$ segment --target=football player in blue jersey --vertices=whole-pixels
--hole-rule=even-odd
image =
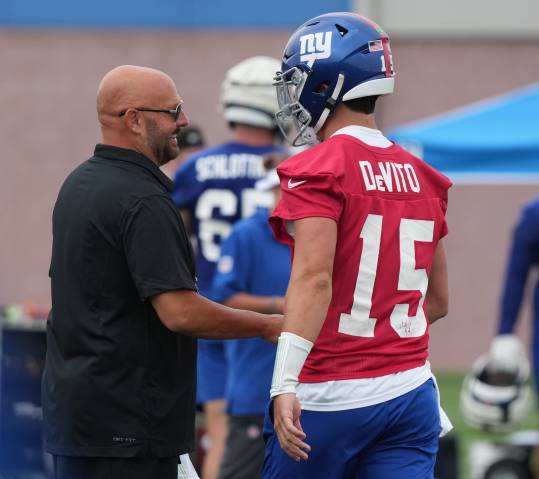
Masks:
[[[198,283],[202,295],[212,298],[211,287],[215,267],[220,255],[220,244],[229,234],[234,223],[251,215],[259,207],[269,207],[272,201],[271,193],[257,191],[253,185],[265,175],[263,155],[282,150],[278,143],[280,138],[274,116],[278,109],[273,78],[281,63],[273,58],[258,56],[243,60],[228,71],[222,85],[221,104],[225,119],[229,124],[232,137],[230,142],[198,152],[186,161],[176,172],[173,198],[181,212],[187,227],[196,239],[196,252]],[[202,468],[203,479],[215,479],[226,436],[225,396],[226,368],[223,343],[216,341],[199,341],[197,400],[206,413],[206,424],[211,445]]]
[[[268,222],[268,209],[261,208],[251,216],[237,223],[228,238],[223,242],[213,288],[214,299],[230,307],[261,312],[282,313],[284,308],[284,299],[290,275],[291,264],[289,248],[275,239]],[[227,411],[229,419],[227,440],[217,479],[260,479],[264,457],[264,443],[262,435],[263,422],[268,402],[268,396],[276,350],[275,346],[261,339],[225,341],[225,345],[228,373],[226,392]],[[264,162],[269,174],[255,185],[260,191],[272,191],[276,204],[280,196],[279,178],[275,168],[284,157],[280,155],[269,155]]]
[[[535,198],[523,207],[517,224],[513,233],[512,243],[509,253],[504,285],[501,298],[498,328],[495,343],[506,342],[513,333],[516,327],[524,295],[525,287],[531,271],[539,264],[539,198]],[[533,367],[535,384],[539,386],[539,338],[537,324],[539,320],[539,282],[535,281],[533,296]],[[505,365],[512,361],[509,353]]]
[[[534,381],[535,388],[539,388],[539,282],[536,275],[530,273],[539,266],[539,198],[535,198],[523,206],[517,223],[513,232],[512,242],[509,251],[503,287],[501,296],[497,331],[497,335],[492,342],[488,355],[488,367],[496,372],[509,373],[512,380],[512,384],[520,393],[507,413],[507,407],[502,416],[495,416],[500,424],[507,423],[517,425],[525,418],[531,406],[532,398],[528,398],[525,393],[525,383],[521,379],[527,367],[527,361],[525,347],[515,333],[522,305],[524,301],[526,286],[531,276],[533,280],[532,309],[532,333],[531,370]],[[536,446],[534,453],[535,477],[539,477],[539,446]],[[488,404],[481,404],[480,407],[488,411]]]

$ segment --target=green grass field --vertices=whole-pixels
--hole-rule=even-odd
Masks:
[[[435,373],[441,393],[442,405],[454,425],[454,433],[457,437],[459,448],[459,479],[470,479],[468,464],[468,453],[470,444],[475,440],[494,441],[500,441],[505,436],[498,434],[486,434],[468,427],[463,420],[459,410],[459,397],[461,385],[464,375],[457,373]],[[539,423],[537,412],[535,408],[523,425],[521,429],[536,429]]]

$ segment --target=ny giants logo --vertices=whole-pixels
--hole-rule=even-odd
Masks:
[[[320,59],[325,59],[331,57],[331,41],[333,32],[330,31],[326,32],[318,32],[314,34],[308,34],[300,36],[300,61],[309,63],[311,67],[315,60]]]

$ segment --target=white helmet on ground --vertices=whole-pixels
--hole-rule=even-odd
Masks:
[[[226,120],[230,123],[237,123],[269,129],[276,129],[275,113],[279,110],[275,89],[273,85],[273,79],[276,73],[280,68],[280,62],[274,58],[263,56],[256,56],[247,59],[229,69],[222,84],[220,101]]]
[[[465,377],[461,391],[460,404],[462,414],[464,419],[470,426],[489,432],[506,432],[516,429],[527,416],[533,404],[534,399],[529,379],[530,373],[530,366],[525,354],[523,345],[516,336],[505,335],[495,338],[488,354],[481,355],[474,363],[471,372]],[[507,367],[503,367],[503,359],[510,356],[519,360],[506,362]]]

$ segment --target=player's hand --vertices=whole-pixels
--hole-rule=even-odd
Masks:
[[[281,447],[286,454],[296,461],[304,460],[308,459],[308,453],[311,449],[309,445],[304,442],[306,435],[302,428],[299,420],[301,412],[300,404],[295,394],[291,393],[275,396],[273,400],[274,416],[274,427]]]
[[[279,314],[266,315],[268,319],[264,322],[267,327],[263,335],[262,333],[262,338],[271,343],[276,344],[281,333],[284,319],[283,315]]]

